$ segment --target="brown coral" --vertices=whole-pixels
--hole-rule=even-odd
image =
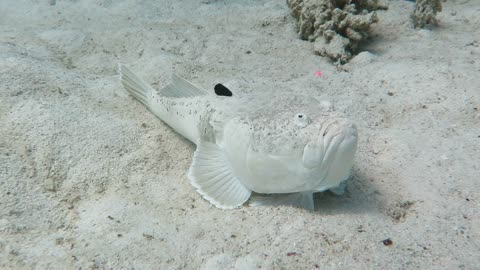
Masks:
[[[378,21],[375,10],[388,8],[383,3],[378,0],[287,0],[287,3],[291,10],[292,14],[297,20],[298,31],[301,38],[315,42],[315,52],[323,56],[328,56],[333,60],[341,63],[345,63],[352,57],[352,53],[357,49],[359,44],[368,37],[370,25]]]
[[[436,13],[442,11],[441,0],[417,0],[416,2],[415,9],[412,15],[413,22],[415,27],[423,28],[426,24],[437,24]]]

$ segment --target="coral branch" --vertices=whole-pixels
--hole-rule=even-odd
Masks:
[[[314,47],[316,53],[330,58],[341,63],[347,62],[358,47],[361,42],[368,38],[370,25],[378,21],[375,10],[388,8],[387,6],[378,0],[287,0],[287,3],[291,10],[292,15],[297,19],[297,27],[300,38],[315,42]]]

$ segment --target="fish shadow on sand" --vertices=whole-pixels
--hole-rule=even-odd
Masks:
[[[382,201],[377,199],[378,191],[376,191],[369,180],[368,176],[363,173],[356,168],[355,167],[352,176],[348,181],[347,187],[343,195],[337,195],[329,191],[316,193],[314,195],[314,209],[312,213],[321,215],[352,214],[360,214],[376,212],[381,212],[383,205]],[[303,208],[301,201],[292,200],[293,194],[278,194],[265,196],[261,194],[254,194],[252,198],[253,202],[249,205],[256,207],[289,206],[299,208]]]
[[[356,168],[354,168],[352,175],[348,182],[345,194],[341,195],[336,195],[331,192],[323,192],[314,194],[315,209],[314,212],[323,215],[332,215],[345,213],[356,214],[361,214],[375,212],[381,212],[383,202],[377,198],[378,192],[369,180],[369,176],[360,171]]]

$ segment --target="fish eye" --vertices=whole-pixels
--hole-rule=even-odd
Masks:
[[[307,126],[311,121],[309,117],[306,115],[302,113],[297,113],[295,116],[295,123],[298,127],[303,128]]]

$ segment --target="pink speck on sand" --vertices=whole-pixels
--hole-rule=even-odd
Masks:
[[[323,75],[324,74],[320,71],[316,71],[314,74],[314,76],[318,77],[322,77]]]

